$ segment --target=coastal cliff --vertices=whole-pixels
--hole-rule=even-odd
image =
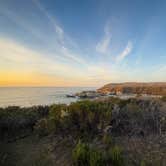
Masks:
[[[166,82],[156,82],[150,83],[134,82],[127,82],[125,83],[112,83],[105,85],[97,90],[98,92],[103,93],[121,93],[125,94],[128,93],[137,94],[141,94],[158,95],[162,95],[160,96],[166,95]]]

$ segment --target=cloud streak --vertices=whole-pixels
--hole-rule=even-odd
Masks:
[[[119,68],[116,64],[113,66],[102,64],[93,64],[89,65],[88,62],[84,68],[80,68],[80,65],[76,66],[72,64],[68,61],[67,63],[61,63],[59,60],[60,56],[57,54],[56,58],[49,55],[46,55],[27,48],[21,44],[11,40],[7,39],[2,39],[1,37],[0,42],[0,48],[1,52],[0,57],[0,64],[1,68],[0,75],[2,76],[0,79],[0,85],[42,85],[66,86],[76,86],[74,85],[81,86],[101,86],[106,83],[111,82],[116,82],[123,81],[123,79],[127,80],[132,78],[134,78],[127,74],[131,73],[127,71],[124,74],[124,68]],[[74,59],[79,63],[85,63],[83,60],[83,62],[78,59]],[[67,59],[71,59],[73,55],[69,54]],[[161,71],[165,70],[164,66]],[[65,54],[68,54],[68,50],[67,51]]]
[[[70,82],[72,86],[77,85],[102,85],[109,82],[115,82],[120,81],[124,79],[126,80],[128,71],[123,72],[125,68],[115,62],[120,62],[126,58],[132,51],[133,45],[131,42],[128,42],[126,46],[122,52],[113,60],[108,56],[93,56],[93,58],[86,59],[86,56],[84,56],[83,51],[75,49],[75,47],[70,47],[73,40],[70,41],[68,37],[63,28],[59,25],[54,17],[50,15],[49,11],[46,10],[39,0],[32,0],[34,3],[30,5],[36,8],[31,12],[35,15],[34,20],[30,21],[28,13],[25,17],[16,11],[3,9],[2,13],[16,23],[18,27],[26,30],[27,35],[32,34],[31,38],[33,45],[32,47],[31,42],[27,43],[23,41],[24,42],[15,42],[18,41],[22,41],[19,39],[11,40],[7,38],[0,38],[0,48],[1,52],[0,57],[0,62],[1,76],[2,76],[12,85],[10,82],[14,81],[14,75],[19,77],[18,82],[21,82],[22,77],[28,85],[28,79],[33,79],[32,83],[40,85],[44,84],[47,85],[57,85],[58,81],[60,86]],[[110,47],[110,43],[114,41],[112,41],[112,34],[108,23],[105,27],[103,36],[99,42],[93,41],[96,45],[96,51],[103,55],[109,55]],[[33,38],[38,38],[37,42],[33,42]],[[12,75],[14,72],[13,78],[9,79]],[[38,23],[43,26],[38,27]],[[37,48],[35,44],[40,45]],[[42,19],[38,19],[41,17],[42,15]],[[131,78],[129,74],[128,78]],[[91,51],[95,51],[88,49]],[[0,84],[2,80],[1,78]],[[15,82],[17,83],[17,79]]]
[[[33,0],[34,3],[41,12],[43,12],[50,22],[51,22],[55,29],[56,34],[57,32],[58,37],[62,44],[64,44],[64,33],[63,29],[59,26],[55,20],[47,11],[46,9],[45,11],[45,9],[42,5],[39,0]]]
[[[34,27],[33,24],[29,23],[27,19],[23,19],[22,15],[18,15],[17,12],[13,12],[13,11],[6,8],[2,8],[4,9],[0,12],[6,17],[13,21],[19,26],[27,31],[34,36],[34,37],[39,39],[39,41],[37,44],[45,43],[45,48],[41,48],[46,52],[50,55],[54,57],[58,61],[65,61],[71,64],[78,64],[84,66],[87,64],[85,60],[78,54],[74,52],[74,50],[69,49],[67,43],[70,42],[72,46],[73,45],[73,41],[69,40],[65,33],[64,32],[63,28],[57,24],[56,20],[45,10],[41,3],[37,0],[33,0],[33,2],[37,8],[38,9],[44,14],[51,24],[51,25],[53,28],[53,30],[50,37],[50,34],[46,35],[45,34],[43,31],[41,34],[40,29],[37,28],[39,27]],[[12,57],[15,62],[16,59],[20,61],[25,58],[19,53],[18,55],[14,50],[11,58],[9,54],[9,56],[10,60]],[[37,16],[39,15],[38,10],[34,11],[36,12]],[[1,42],[1,48],[2,46],[6,47],[3,42],[2,44]],[[19,56],[21,57],[19,58],[15,58],[13,57]],[[43,23],[45,22],[44,18],[42,19]],[[47,29],[47,27],[44,27],[44,29]],[[7,58],[7,55],[6,57],[3,58]],[[33,47],[35,46],[34,44]],[[21,50],[20,48],[19,51]],[[51,51],[48,50],[50,49]],[[55,53],[54,51],[55,49]]]
[[[61,56],[63,56],[69,59],[74,61],[72,62],[78,63],[85,66],[87,64],[83,58],[82,58],[77,54],[73,53],[73,51],[72,51],[67,47],[67,43],[70,42],[70,45],[73,45],[74,42],[70,40],[64,32],[63,28],[59,25],[58,24],[54,18],[50,15],[40,2],[39,0],[33,0],[34,3],[37,7],[48,19],[54,28],[56,35],[57,37],[58,35],[58,39],[60,42],[60,44],[59,48],[58,48],[61,54]]]
[[[116,79],[115,76],[120,74],[114,74],[115,70],[110,72],[108,68],[97,64],[93,65],[86,64],[85,68],[80,68],[80,66],[75,66],[70,63],[63,63],[59,62],[58,57],[56,58],[50,56],[46,56],[43,54],[27,48],[21,44],[11,40],[7,39],[2,39],[1,37],[0,41],[0,45],[1,55],[0,53],[1,76],[4,77],[0,79],[0,84],[15,85],[44,85],[59,85],[57,86],[68,84],[73,85],[81,85],[85,86],[93,85],[97,86],[98,84],[102,85],[104,83],[111,81],[111,79]],[[67,50],[65,50],[65,54],[69,54],[67,56],[71,59],[73,55],[70,55]],[[80,59],[74,59],[80,63],[85,63],[84,61],[80,61]]]
[[[31,50],[27,48],[22,45],[11,40],[5,39],[0,39],[0,48],[1,52],[0,56],[1,62],[2,62],[7,65],[5,66],[7,67],[15,69],[18,71],[21,69],[25,69],[27,71],[31,70],[35,72],[37,71],[38,72],[55,73],[59,73],[59,76],[61,73],[64,77],[67,70],[70,73],[71,73],[75,72],[76,76],[77,74],[79,75],[80,74],[79,70],[75,70],[75,67],[73,67],[69,64],[65,64],[60,62],[60,58],[59,60],[57,59],[61,57],[60,56],[56,56],[56,58],[50,56],[46,56],[40,53],[33,50]],[[69,77],[71,75],[69,74],[68,74]]]
[[[109,26],[107,25],[105,28],[104,32],[104,36],[102,40],[97,43],[96,47],[96,51],[103,54],[107,54],[108,52],[109,47],[111,39],[111,35]]]
[[[129,41],[127,44],[127,45],[123,51],[116,57],[116,61],[119,62],[121,61],[128,56],[131,52],[133,47],[132,42]]]

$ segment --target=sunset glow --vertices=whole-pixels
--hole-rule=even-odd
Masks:
[[[1,2],[0,11],[0,86],[100,86],[109,82],[142,81],[166,81],[165,75],[166,71],[165,39],[166,33],[165,28],[166,24],[164,7],[166,4],[157,3],[157,4],[151,2],[148,6],[150,8],[149,13],[143,7],[145,1],[137,1],[137,3],[129,3],[125,4],[125,2],[111,4],[111,1],[104,1],[97,3],[90,1],[80,3],[76,1],[73,6],[68,1],[64,2],[58,1],[53,2],[41,0],[33,0],[22,2],[18,0],[12,1],[6,0]],[[74,8],[79,10],[72,10]]]

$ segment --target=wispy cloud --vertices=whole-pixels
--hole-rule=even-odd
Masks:
[[[55,20],[47,11],[42,5],[39,0],[33,0],[34,3],[41,12],[43,12],[50,22],[51,22],[55,29],[55,31],[57,34],[59,38],[59,39],[63,44],[64,42],[64,33],[63,29],[60,25],[59,26]]]
[[[107,54],[108,52],[109,47],[111,39],[111,36],[109,24],[108,23],[105,27],[104,31],[104,35],[101,41],[98,42],[96,46],[96,51],[103,54]]]
[[[73,64],[77,64],[86,65],[86,61],[82,58],[80,54],[77,54],[75,50],[70,47],[70,48],[67,46],[72,46],[74,45],[72,40],[65,34],[63,28],[56,22],[55,18],[50,15],[40,2],[39,0],[33,0],[33,4],[37,7],[35,12],[36,16],[40,16],[41,15],[41,11],[43,15],[47,16],[42,19],[41,21],[45,26],[44,22],[49,21],[51,26],[53,27],[53,31],[47,35],[43,30],[44,29],[47,29],[47,26],[41,28],[44,28],[39,30],[39,27],[34,27],[34,25],[26,19],[24,18],[16,12],[8,9],[9,8],[4,8],[0,11],[5,17],[9,18],[19,26],[27,31],[28,33],[33,35],[33,37],[38,38],[39,43],[36,44],[40,46],[40,41],[45,44],[45,48],[40,48],[43,49],[46,53],[47,51],[47,56],[51,55],[52,56],[58,61],[64,60],[65,61],[73,65]],[[20,54],[17,54],[13,52],[11,58],[9,54],[10,59],[14,57],[15,56],[20,56],[20,58],[14,58],[14,60],[16,59],[21,61],[21,60],[25,58],[19,53]],[[57,53],[56,53],[51,50],[56,50]],[[4,44],[2,45],[6,47]],[[35,47],[35,45],[32,46]],[[48,20],[43,20],[46,19]],[[19,51],[21,50],[20,48]]]
[[[72,51],[68,48],[68,44],[73,46],[74,45],[75,45],[73,41],[65,34],[63,29],[57,22],[55,18],[51,16],[40,2],[39,0],[33,0],[34,3],[37,7],[48,19],[54,28],[56,35],[57,37],[58,35],[58,39],[60,42],[60,47],[58,48],[61,54],[63,54],[60,56],[63,56],[69,59],[74,61],[72,62],[74,62],[78,63],[82,65],[86,65],[87,64],[83,58],[77,54]]]
[[[63,56],[74,61],[84,66],[88,65],[87,64],[87,63],[84,59],[79,56],[75,55],[75,53],[72,53],[68,48],[63,46],[61,50],[63,55],[65,55]]]
[[[34,44],[32,48],[30,43],[23,42],[24,44],[21,43],[19,39],[12,40],[10,39],[0,38],[0,48],[1,52],[0,57],[0,66],[1,71],[0,75],[6,79],[12,77],[12,73],[18,74],[19,80],[17,81],[22,81],[21,78],[23,78],[28,84],[28,79],[34,79],[33,83],[40,84],[44,81],[43,85],[44,84],[57,85],[58,81],[60,86],[69,83],[72,85],[102,85],[109,82],[115,82],[123,80],[126,80],[126,78],[133,78],[129,75],[128,77],[128,72],[123,70],[125,67],[122,70],[122,65],[120,65],[114,61],[110,61],[110,57],[106,56],[101,57],[102,61],[99,61],[95,56],[89,62],[84,55],[83,57],[83,52],[79,51],[70,45],[67,44],[72,42],[72,40],[70,41],[64,29],[57,23],[56,18],[52,16],[44,7],[39,0],[33,0],[35,7],[35,16],[36,16],[32,22],[28,18],[28,16],[24,17],[15,11],[9,10],[5,10],[1,11],[6,16],[16,23],[18,27],[25,29],[28,35],[32,33],[32,41],[33,41],[33,37],[38,38],[37,42],[32,42]],[[97,43],[96,48],[97,52],[104,55],[108,55],[110,50],[110,42],[114,42],[111,39],[112,34],[111,33],[109,23],[105,26],[103,38]],[[129,55],[132,50],[133,46],[132,42],[128,42],[125,48],[116,58],[116,62],[122,61],[125,57]],[[42,27],[37,27],[38,23],[41,23]],[[38,19],[42,14],[42,20]],[[35,43],[39,45],[39,47],[35,47]],[[5,78],[5,72],[9,74]],[[38,20],[37,24],[32,24]],[[14,81],[14,75],[13,78],[10,82]],[[40,44],[42,48],[39,51]],[[25,78],[28,74],[29,72],[29,77]],[[47,32],[48,30],[48,34],[43,32]],[[45,41],[43,45],[41,43]],[[49,23],[49,27],[47,26]]]
[[[0,57],[2,63],[3,61],[3,64],[6,64],[6,69],[7,67],[15,69],[18,71],[24,69],[27,71],[31,70],[39,72],[56,73],[62,74],[64,77],[67,70],[69,73],[73,73],[73,71],[76,75],[80,75],[80,71],[68,63],[69,64],[63,63],[60,61],[60,56],[53,57],[48,55],[46,56],[41,53],[35,51],[28,48],[27,48],[21,44],[8,39],[0,39],[0,48],[1,52]],[[66,76],[70,76],[70,74],[69,74]]]
[[[0,38],[0,48],[1,52],[0,57],[1,72],[0,74],[4,77],[0,79],[0,84],[3,82],[8,81],[8,84],[12,84],[13,82],[18,85],[24,84],[43,85],[64,85],[68,83],[71,85],[80,85],[84,86],[95,85],[101,85],[108,82],[119,78],[116,78],[121,74],[117,74],[117,70],[110,71],[108,67],[103,66],[96,64],[90,65],[81,59],[75,59],[76,56],[71,54],[64,47],[64,54],[70,59],[74,59],[78,63],[82,63],[88,65],[83,68],[80,68],[80,65],[76,66],[71,63],[61,63],[58,58],[61,56],[56,56],[56,58],[52,57],[48,55],[46,56],[43,54],[30,49],[17,42],[8,39],[4,39]],[[10,79],[11,75],[13,79]],[[23,78],[22,80],[19,78]]]
[[[73,85],[86,86],[101,86],[106,83],[111,82],[119,82],[124,80],[128,80],[132,78],[134,79],[133,73],[132,77],[128,75],[128,71],[124,72],[124,68],[120,68],[115,64],[113,66],[102,64],[87,64],[84,60],[80,59],[75,59],[76,56],[72,54],[64,48],[64,53],[67,59],[73,61],[74,58],[77,63],[81,64],[82,63],[87,65],[82,68],[81,69],[80,65],[75,65],[69,61],[65,63],[60,62],[60,56],[58,55],[54,57],[40,53],[28,48],[21,44],[11,40],[7,39],[2,39],[1,37],[0,42],[0,48],[1,52],[0,57],[0,64],[1,68],[0,75],[2,76],[0,79],[0,86],[3,82],[3,84],[13,85],[14,82],[16,86],[17,85],[42,85],[69,86]],[[161,70],[165,70],[165,67],[162,67]]]
[[[119,62],[121,61],[131,53],[133,46],[132,42],[129,41],[127,44],[127,45],[123,51],[116,57],[116,61]]]

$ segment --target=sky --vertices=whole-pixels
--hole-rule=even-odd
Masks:
[[[113,82],[157,82],[166,81],[166,1],[164,0],[79,0],[0,0],[0,86],[92,86],[99,87],[105,84]]]

